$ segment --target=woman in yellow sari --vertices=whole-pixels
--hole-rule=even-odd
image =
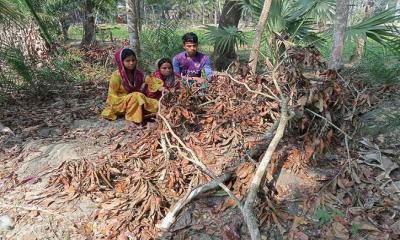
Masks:
[[[107,100],[106,101],[107,106],[106,107],[101,114],[105,119],[114,120],[119,116],[125,116],[125,119],[137,123],[142,123],[145,112],[155,113],[158,109],[158,100],[146,96],[147,93],[156,92],[162,89],[163,85],[163,81],[152,77],[145,78],[143,71],[137,68],[137,59],[134,51],[128,48],[120,49],[115,53],[115,60],[119,69],[113,73],[110,80]]]

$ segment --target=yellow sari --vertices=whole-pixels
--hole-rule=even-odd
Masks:
[[[149,92],[156,92],[162,89],[163,85],[163,81],[159,79],[150,76],[146,77],[145,81],[146,85],[145,86],[144,93],[137,91],[129,93],[124,87],[122,83],[122,79],[119,71],[117,70],[112,74],[109,85],[108,96],[106,101],[107,105],[101,114],[105,118],[111,120],[116,120],[118,116],[124,115],[126,120],[134,122],[139,123],[143,122],[143,117],[146,112],[154,113],[158,111],[158,101],[155,99],[147,97],[145,94]]]

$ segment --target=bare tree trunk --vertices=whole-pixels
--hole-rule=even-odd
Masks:
[[[224,5],[222,11],[220,18],[219,24],[219,28],[225,28],[231,26],[237,27],[242,13],[242,8],[233,0],[227,0]],[[235,46],[231,46],[225,54],[223,55],[216,51],[217,48],[214,45],[214,51],[213,55],[214,55],[215,66],[218,71],[222,70],[227,68],[231,62],[235,60],[237,55],[236,56]]]
[[[336,6],[335,25],[333,35],[333,43],[331,55],[331,59],[329,65],[329,69],[334,70],[339,70],[342,66],[342,54],[344,46],[345,38],[345,33],[347,25],[348,16],[349,10],[349,5],[348,0],[336,0]]]
[[[190,13],[191,25],[193,28],[194,24],[194,12],[191,8]]]
[[[60,24],[62,32],[63,40],[64,42],[68,40],[69,38],[68,31],[70,26],[70,22],[64,18],[61,18],[60,20]]]
[[[142,10],[140,9],[143,9],[144,1],[145,0],[138,0],[137,3],[136,8],[137,6],[137,11],[136,11],[138,15],[138,27],[140,33],[142,30]]]
[[[83,28],[84,32],[81,44],[81,46],[88,46],[94,43],[96,39],[95,30],[95,19],[93,11],[94,11],[94,5],[92,1],[90,0],[86,0],[84,6],[83,16],[84,14],[83,23]]]
[[[360,61],[364,52],[364,50],[366,42],[366,36],[362,37],[357,38],[356,46],[351,57],[350,58],[350,63],[356,63]],[[362,18],[366,19],[369,18],[372,14],[373,12],[374,2],[370,1],[368,1],[365,6],[364,13],[364,17]]]
[[[252,73],[255,74],[256,72],[257,66],[259,53],[261,42],[262,35],[264,31],[268,16],[271,5],[272,0],[265,0],[264,3],[263,7],[256,30],[253,42],[252,48],[249,59],[250,65],[249,63]]]
[[[214,13],[214,24],[217,25],[218,21],[218,10],[216,9]]]
[[[153,18],[153,25],[156,21],[156,15],[154,5],[151,5],[152,12]]]
[[[143,13],[144,25],[148,26],[146,25],[148,25],[148,21],[149,15],[147,11],[147,8],[144,2],[143,3]],[[142,31],[142,29],[139,30]]]
[[[205,14],[204,7],[204,3],[203,0],[201,4],[202,4],[201,16],[202,14],[202,23],[204,26],[205,22]]]
[[[126,4],[127,12],[127,23],[128,27],[129,39],[130,44],[135,52],[138,56],[140,55],[140,51],[139,30],[139,16],[137,12],[138,8],[139,0],[127,0]]]

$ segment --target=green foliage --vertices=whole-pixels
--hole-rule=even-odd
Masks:
[[[216,50],[219,54],[223,55],[229,52],[234,48],[238,49],[239,47],[244,45],[248,43],[248,37],[246,33],[233,26],[231,26],[224,28],[220,28],[212,26],[205,26],[206,33],[205,35],[208,40],[214,44]]]
[[[348,70],[346,73],[349,74],[356,75],[363,78],[363,80],[373,85],[392,84],[396,84],[400,83],[400,63],[398,58],[389,52],[368,52],[357,66],[353,69]]]
[[[22,18],[22,14],[19,13],[16,7],[7,0],[0,0],[0,10],[1,8],[0,15],[0,23],[4,23],[8,21],[16,21],[21,19]]]
[[[314,218],[320,222],[320,223],[325,225],[330,223],[332,219],[332,217],[330,213],[324,208],[319,208],[315,211],[314,216]]]
[[[336,1],[337,0],[298,0],[294,2],[294,6],[295,6],[303,11],[307,17],[312,18],[317,22],[317,23],[322,22],[332,21],[335,15]]]
[[[344,217],[345,215],[343,212],[338,209],[336,209],[334,208],[329,211],[328,209],[324,208],[317,208],[314,214],[314,219],[318,220],[320,224],[325,225],[329,224],[335,216],[337,216]]]
[[[400,36],[398,29],[394,22],[400,20],[400,15],[397,15],[396,9],[387,9],[387,10],[375,13],[370,17],[365,19],[360,22],[348,27],[346,32],[347,38],[365,37],[365,36],[371,39],[384,46],[388,47],[393,46],[392,44],[397,42]]]
[[[175,54],[183,50],[182,45],[181,36],[176,33],[178,26],[179,22],[173,21],[164,20],[159,22],[157,28],[145,30],[140,33],[141,45],[142,49],[141,51],[142,53],[140,61],[142,67],[147,71],[153,71],[157,60],[164,57],[172,58]]]
[[[362,225],[360,224],[352,224],[351,228],[351,232],[352,236],[354,236],[358,235]]]
[[[75,71],[73,66],[69,61],[64,59],[62,56],[58,56],[49,60],[44,63],[40,63],[34,59],[24,56],[20,49],[12,47],[5,47],[0,50],[1,56],[0,61],[4,67],[2,74],[0,76],[0,91],[4,94],[9,94],[16,91],[20,91],[29,95],[37,97],[44,97],[48,95],[50,91],[58,89],[66,83],[80,79],[80,74]]]

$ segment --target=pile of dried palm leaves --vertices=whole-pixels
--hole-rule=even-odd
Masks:
[[[49,184],[48,188],[60,189],[69,201],[84,194],[89,196],[100,205],[92,222],[78,227],[83,234],[97,238],[124,239],[132,235],[138,239],[154,239],[160,232],[156,227],[179,200],[190,193],[192,189],[209,182],[213,176],[219,176],[231,172],[233,177],[226,184],[240,201],[247,195],[258,164],[269,144],[281,118],[281,107],[287,108],[290,120],[284,132],[284,136],[272,156],[270,166],[272,170],[277,161],[283,161],[286,167],[295,171],[302,171],[316,163],[315,159],[329,149],[330,144],[337,139],[349,139],[354,119],[360,107],[370,102],[369,93],[358,91],[361,87],[346,82],[336,75],[325,71],[325,65],[319,53],[314,49],[296,47],[288,50],[284,59],[269,73],[257,77],[243,74],[243,68],[236,68],[229,73],[222,73],[216,76],[207,90],[194,86],[165,94],[162,99],[161,108],[155,121],[155,128],[136,132],[129,143],[122,145],[115,144],[111,155],[102,158],[80,162],[67,162],[60,167],[59,171]]]

